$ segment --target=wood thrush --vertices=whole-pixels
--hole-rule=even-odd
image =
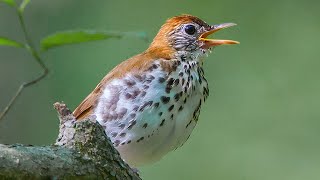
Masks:
[[[195,16],[187,15],[182,15],[168,19],[162,27],[147,50],[121,63],[105,76],[97,86],[83,101],[74,111],[74,116],[78,119],[83,119],[94,115],[98,121],[105,129],[106,133],[110,138],[115,147],[119,152],[124,160],[131,166],[138,166],[158,160],[167,153],[183,145],[190,135],[198,120],[201,106],[205,101],[209,94],[208,84],[204,74],[202,57],[210,52],[212,47],[225,44],[238,44],[238,41],[228,40],[207,39],[207,36],[222,29],[236,25],[232,23],[227,23],[216,25],[210,25]]]

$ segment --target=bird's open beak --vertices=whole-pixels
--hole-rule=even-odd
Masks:
[[[199,40],[203,42],[203,44],[202,48],[207,48],[207,49],[211,47],[216,46],[228,44],[239,44],[239,42],[237,41],[229,40],[211,39],[207,39],[208,36],[222,29],[226,28],[237,25],[233,23],[224,23],[222,24],[212,26],[212,29],[200,35]]]

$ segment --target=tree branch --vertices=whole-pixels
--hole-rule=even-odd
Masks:
[[[0,145],[0,179],[4,178],[31,179],[41,179],[45,178],[56,179],[72,179],[76,178],[91,179],[119,179],[123,180],[130,179],[140,179],[137,173],[128,166],[121,158],[116,149],[112,146],[111,142],[105,133],[101,125],[92,118],[84,121],[76,121],[71,112],[64,104],[56,103],[55,107],[59,113],[60,123],[59,135],[55,145],[41,147],[26,145]]]

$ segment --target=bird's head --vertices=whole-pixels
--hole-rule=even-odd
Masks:
[[[190,15],[183,15],[169,18],[161,28],[148,49],[148,51],[166,59],[170,59],[174,57],[177,53],[190,54],[206,54],[207,51],[213,47],[221,45],[230,44],[239,44],[239,42],[231,40],[208,39],[207,37],[212,34],[222,29],[236,25],[237,24],[231,23],[225,23],[217,25],[209,25],[202,20],[194,16]]]

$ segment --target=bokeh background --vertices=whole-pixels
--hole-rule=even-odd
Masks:
[[[188,142],[181,148],[167,155],[159,163],[141,168],[142,178],[155,180],[170,179],[269,180],[283,180],[320,179],[320,55],[319,50],[320,34],[320,1],[304,0],[271,0],[267,1],[257,0],[222,0],[175,1],[171,0],[153,1],[143,0],[139,1],[61,0],[33,0],[27,8],[25,13],[28,29],[34,42],[39,42],[41,38],[56,31],[71,29],[88,29],[109,30],[122,32],[145,31],[151,40],[163,22],[171,16],[187,13],[198,16],[209,23],[236,22],[238,26],[219,32],[216,36],[240,41],[241,45],[219,47],[206,59],[205,68],[211,91],[210,97],[203,107],[198,124]],[[52,106],[54,102],[63,100],[73,109],[90,92],[105,74],[122,61],[146,49],[149,43],[134,37],[80,44],[54,49],[42,55],[51,72],[47,78],[39,83],[25,90],[9,113],[0,123],[0,143],[18,143],[44,145],[53,143],[58,131],[58,120]],[[40,74],[41,70],[26,50],[0,46],[0,109],[2,110],[22,82],[30,80]],[[0,4],[0,35],[24,41],[17,17],[11,8]]]

